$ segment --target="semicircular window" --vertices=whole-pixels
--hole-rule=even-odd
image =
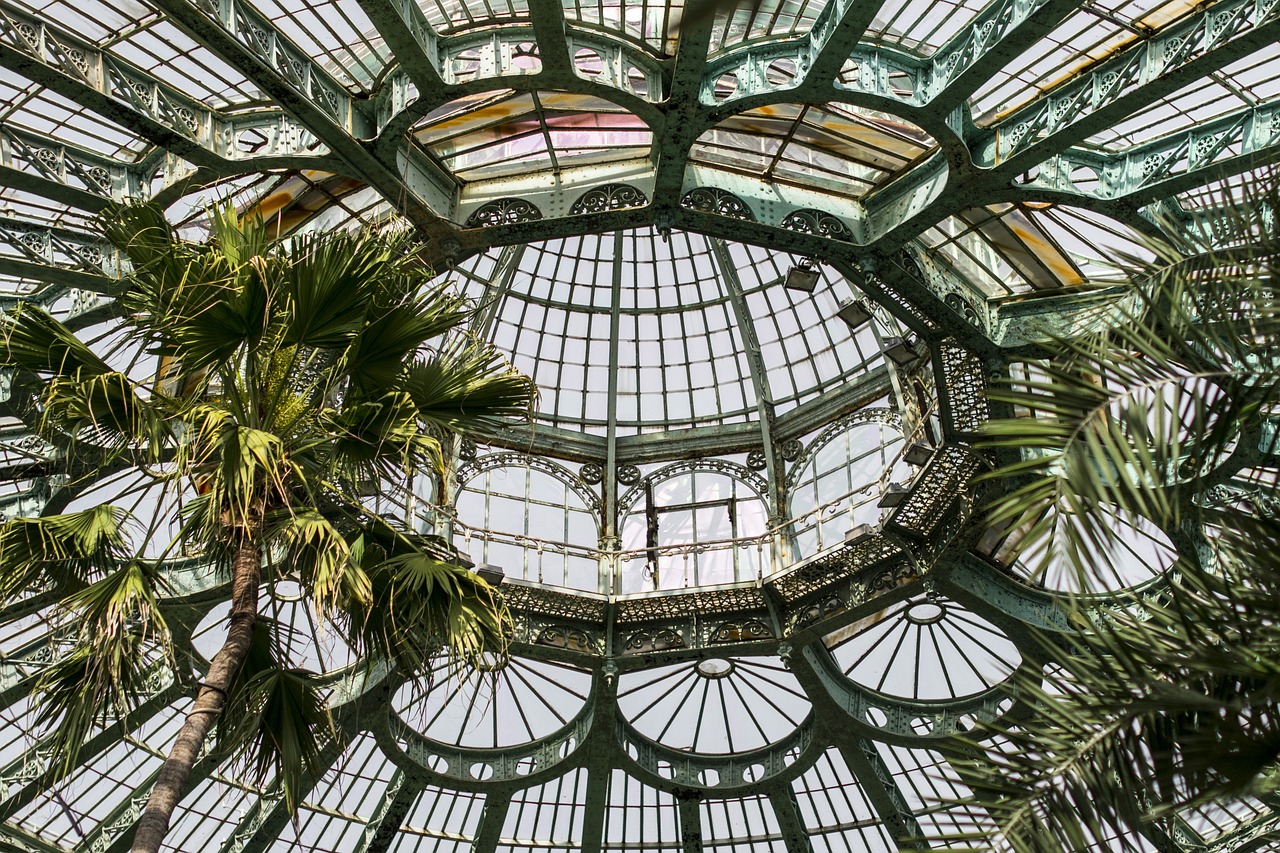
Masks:
[[[593,494],[571,484],[572,474],[548,463],[536,468],[533,460],[518,454],[496,454],[481,458],[460,472],[460,489],[455,503],[462,535],[457,542],[475,562],[498,566],[507,577],[596,592],[599,584],[598,541],[598,508]]]
[[[1005,680],[1021,662],[1021,655],[1014,643],[991,623],[949,599],[938,597],[918,597],[897,603],[824,638],[842,672],[854,682],[878,692],[915,700],[952,699],[979,693]]]
[[[650,476],[628,491],[619,502],[624,511],[621,528],[624,557],[620,590],[625,593],[704,586],[757,579],[764,570],[764,544],[761,538],[767,530],[768,510],[762,492],[763,480],[752,486],[745,478],[751,475],[744,469],[735,477],[730,466],[723,470],[678,463]]]
[[[402,720],[423,735],[438,742],[473,748],[491,748],[525,744],[547,736],[566,726],[584,707],[590,690],[591,674],[578,668],[553,662],[513,657],[501,664],[458,674],[447,660],[439,660],[425,679],[406,684],[396,693],[391,706]]]
[[[810,711],[810,703],[796,678],[777,657],[731,657],[691,661],[625,674],[619,678],[618,703],[621,713],[642,735],[670,747],[706,754],[736,753],[757,749],[779,741],[795,731]]]
[[[808,453],[792,474],[793,481],[789,485],[797,558],[803,559],[843,543],[845,534],[857,524],[876,524],[882,511],[879,504],[890,484],[903,484],[910,476],[910,468],[902,457],[904,440],[900,430],[891,424],[893,414],[887,409],[880,409],[881,418],[870,417],[872,410],[825,430],[812,440]]]

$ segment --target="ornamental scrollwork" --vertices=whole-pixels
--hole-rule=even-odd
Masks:
[[[465,224],[467,228],[490,227],[533,221],[542,219],[542,213],[536,205],[524,199],[516,198],[501,198],[483,204],[469,216]]]
[[[715,628],[710,635],[709,642],[715,644],[768,639],[774,639],[774,633],[765,623],[757,619],[724,622]]]
[[[685,194],[681,201],[681,206],[690,209],[748,221],[755,221],[755,216],[750,207],[737,196],[725,190],[714,187],[697,187]]]
[[[601,651],[597,644],[585,630],[564,625],[551,625],[542,629],[535,640],[535,644],[570,650],[585,653],[593,653]]]
[[[584,193],[571,206],[570,215],[578,215],[645,206],[649,201],[643,192],[632,186],[624,184],[607,184]]]
[[[853,240],[853,233],[844,222],[830,213],[814,209],[803,208],[791,212],[780,223],[781,227],[798,232],[849,242]]]
[[[456,478],[460,491],[469,480],[487,471],[509,467],[522,467],[539,471],[554,477],[566,483],[583,501],[588,508],[597,515],[597,521],[602,509],[601,499],[594,491],[586,488],[576,475],[568,469],[543,457],[514,452],[499,452],[473,458],[458,468]]]
[[[637,631],[629,635],[624,642],[623,647],[624,653],[631,654],[685,648],[685,641],[678,631],[668,628]]]
[[[795,486],[812,458],[828,443],[856,426],[863,424],[875,424],[886,426],[899,432],[903,431],[901,414],[887,407],[877,407],[856,411],[842,417],[825,428],[805,447],[801,447],[799,452],[792,458],[793,463],[786,484],[789,489]],[[786,459],[786,448],[784,444],[783,452]]]
[[[656,484],[685,472],[702,471],[717,472],[736,479],[749,487],[763,500],[767,500],[768,484],[764,477],[743,465],[723,459],[703,459],[699,460],[685,460],[671,464],[651,473],[642,480],[625,481],[619,471],[619,482],[628,485],[636,484],[619,499],[619,506],[626,512],[636,505],[641,498],[645,483]]]

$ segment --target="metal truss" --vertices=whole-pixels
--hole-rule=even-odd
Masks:
[[[992,372],[1031,348],[1030,326],[1051,320],[1066,330],[1091,303],[1057,293],[1005,302],[983,298],[951,262],[922,251],[915,239],[954,213],[1002,203],[1057,203],[1094,211],[1150,234],[1158,229],[1141,211],[1171,206],[1173,196],[1280,158],[1280,103],[1265,102],[1116,151],[1082,143],[1101,130],[1280,38],[1280,0],[1218,0],[1096,63],[987,127],[975,126],[966,98],[1076,10],[1068,0],[995,0],[929,55],[865,39],[880,4],[831,0],[801,37],[751,40],[713,53],[711,19],[684,28],[674,56],[663,56],[636,38],[570,20],[556,0],[529,0],[528,19],[440,34],[412,0],[358,0],[395,57],[363,99],[345,73],[315,61],[247,0],[156,0],[156,8],[265,94],[271,105],[215,110],[103,46],[0,0],[0,66],[138,135],[150,147],[135,159],[90,150],[19,126],[0,126],[0,179],[8,186],[84,212],[151,193],[158,174],[166,201],[208,182],[266,170],[315,170],[353,177],[374,189],[420,230],[438,261],[487,248],[637,227],[691,230],[721,241],[742,241],[831,264],[932,347],[920,376],[935,384],[943,437],[877,533],[789,564],[758,582],[613,599],[507,582],[516,657],[572,664],[591,674],[584,707],[554,732],[517,747],[484,750],[433,741],[396,716],[387,701],[404,679],[392,669],[362,683],[350,671],[331,674],[342,700],[334,715],[345,734],[371,734],[396,769],[359,835],[361,853],[386,852],[427,785],[486,794],[475,851],[495,851],[515,792],[584,768],[589,776],[581,849],[595,853],[602,847],[609,775],[617,767],[676,800],[685,853],[705,846],[699,800],[763,792],[788,853],[811,852],[793,783],[829,750],[835,750],[860,782],[875,813],[904,849],[920,846],[921,822],[874,744],[935,748],[973,722],[1009,714],[1009,698],[1000,686],[941,703],[884,695],[844,677],[824,639],[926,591],[943,593],[994,624],[1020,649],[1028,672],[1041,664],[1032,635],[1070,631],[1064,598],[1020,582],[969,550],[977,457],[969,445],[989,413],[985,386]],[[460,97],[501,90],[566,92],[605,98],[642,119],[655,136],[649,155],[623,164],[568,165],[554,173],[460,182],[411,135],[421,118]],[[773,105],[831,103],[881,111],[923,129],[938,147],[862,197],[759,179],[689,160],[698,137],[741,111]],[[729,656],[778,658],[787,664],[814,711],[794,730],[750,754],[701,754],[650,740],[622,716],[616,679],[655,667]],[[0,274],[41,283],[27,297],[60,308],[73,327],[105,319],[124,261],[92,233],[6,214],[0,218]],[[688,430],[679,445],[689,458],[755,451],[764,455],[770,515],[780,519],[787,501],[788,445],[889,392],[886,369],[783,415],[777,415],[756,340],[745,341],[760,423]],[[597,436],[543,427],[482,437],[498,446],[602,467],[602,550],[618,550],[619,465],[668,461],[669,435]],[[54,473],[58,456],[22,426],[0,433],[9,479],[30,484],[0,500],[4,518],[59,511],[73,496]],[[183,654],[194,654],[189,635],[225,593],[198,559],[171,567],[166,601]],[[1280,817],[1268,812],[1211,841],[1174,822],[1157,841],[1169,850],[1256,850],[1276,841]],[[0,708],[30,696],[60,637],[46,633],[0,659]],[[258,796],[224,841],[224,853],[266,850],[288,819],[278,792]],[[113,806],[83,842],[94,853],[123,850],[155,776]],[[31,758],[0,767],[0,814],[11,817],[42,793],[39,744]],[[182,695],[185,685],[164,684],[132,719],[110,723],[85,747],[83,765]],[[6,824],[6,842],[18,849],[55,853],[57,846]],[[0,409],[22,416],[21,382],[0,374]],[[741,283],[730,280],[730,306],[741,328],[750,329]],[[6,608],[5,620],[40,612],[40,594]],[[516,272],[514,248],[490,292],[501,293]],[[206,756],[192,778],[211,778],[220,768]],[[577,62],[579,50],[599,58],[590,73]],[[342,750],[331,742],[324,765],[335,766]],[[536,44],[537,68],[519,63]]]

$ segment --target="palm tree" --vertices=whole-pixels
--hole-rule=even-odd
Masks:
[[[1132,291],[1128,315],[1082,337],[1051,339],[1052,357],[1032,362],[996,396],[1013,415],[990,423],[987,445],[1007,462],[989,478],[991,522],[1014,532],[1024,559],[1039,571],[1065,565],[1080,592],[1064,598],[1075,632],[1038,638],[1055,667],[1013,683],[1031,712],[1019,721],[988,726],[989,742],[958,742],[960,777],[991,820],[964,839],[982,849],[1040,853],[1082,850],[1120,830],[1161,841],[1186,829],[1180,814],[1206,804],[1251,797],[1275,804],[1280,782],[1280,522],[1277,483],[1277,417],[1280,413],[1280,278],[1280,238],[1274,225],[1280,194],[1272,184],[1177,225],[1184,238],[1154,247],[1155,261],[1124,261]],[[1123,591],[1109,602],[1095,592],[1100,585],[1115,585],[1122,549],[1116,519],[1150,519],[1179,546],[1178,562],[1153,586]]]
[[[84,471],[135,470],[111,501],[61,514],[11,520],[0,527],[0,596],[6,602],[37,590],[53,599],[76,641],[39,679],[37,691],[61,775],[71,768],[89,730],[108,716],[123,716],[149,693],[159,671],[189,686],[195,697],[136,829],[133,851],[157,851],[195,762],[216,724],[218,754],[241,757],[263,781],[273,773],[291,810],[303,794],[302,780],[318,769],[321,741],[330,736],[319,675],[293,665],[282,626],[260,615],[260,592],[270,582],[288,578],[306,590],[316,610],[364,662],[386,661],[413,675],[444,650],[460,662],[504,650],[502,610],[490,586],[465,568],[445,541],[418,531],[411,517],[388,518],[371,509],[370,496],[421,473],[442,471],[441,437],[527,415],[533,388],[494,351],[457,332],[470,307],[444,285],[432,285],[408,238],[394,233],[338,233],[271,242],[260,222],[239,220],[230,207],[211,212],[211,238],[202,244],[180,241],[158,208],[136,204],[107,211],[100,226],[133,265],[117,298],[123,332],[87,343],[39,306],[19,304],[3,318],[4,361],[26,378],[28,423],[60,451],[72,481]],[[207,665],[180,660],[166,618],[166,571],[194,553],[229,588],[231,603],[224,644]]]

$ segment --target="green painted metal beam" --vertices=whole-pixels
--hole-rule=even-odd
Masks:
[[[884,0],[833,0],[824,5],[806,36],[808,55],[807,69],[803,73],[804,80],[815,86],[831,87],[846,61],[857,47],[876,16],[886,4]]]
[[[932,54],[928,73],[927,92],[928,107],[942,113],[949,113],[961,105],[983,84],[1033,46],[1066,17],[1080,7],[1074,0],[994,0]]]
[[[691,796],[677,797],[677,808],[678,812],[682,845],[682,853],[703,853],[703,837],[699,800]]]
[[[411,0],[359,0],[360,6],[391,49],[402,70],[417,88],[419,97],[433,102],[446,86],[440,72],[437,37],[417,4]]]
[[[0,124],[0,171],[5,185],[26,190],[75,208],[96,211],[112,200],[119,201],[142,194],[150,181],[145,171],[139,164],[112,159],[96,152],[17,127]]]
[[[1024,185],[1030,190],[1042,188],[1059,193],[1062,200],[1071,203],[1075,196],[1105,199],[1121,199],[1138,206],[1191,190],[1223,177],[1280,161],[1280,102],[1274,100],[1225,114],[1212,120],[1170,133],[1118,152],[1106,152],[1074,147],[1037,165],[1035,177]]]
[[[349,166],[343,171],[360,178],[383,194],[424,236],[441,241],[451,239],[454,229],[440,216],[451,211],[456,183],[414,145],[400,150],[400,162],[390,163],[377,158],[357,136],[372,138],[375,132],[374,122],[353,105],[353,99],[331,79],[323,79],[309,68],[295,80],[284,75],[272,64],[298,49],[281,47],[287,42],[282,35],[270,29],[266,46],[255,36],[241,37],[238,19],[249,11],[236,0],[221,0],[225,4],[233,4],[216,19],[188,0],[157,0],[156,6],[169,15],[177,25],[243,74],[297,119]]]
[[[549,75],[561,75],[574,73],[574,62],[570,54],[563,3],[559,0],[528,0],[529,13],[531,17],[543,73]]]
[[[684,185],[686,160],[690,149],[703,130],[706,122],[700,101],[714,21],[714,15],[699,15],[692,21],[684,23],[680,30],[665,101],[665,123],[655,138],[655,172],[652,197],[654,210],[659,218],[658,226],[663,227],[662,218],[669,216],[679,203]]]
[[[787,853],[813,853],[814,849],[808,830],[800,814],[799,807],[794,790],[788,785],[769,787],[767,794],[774,811]]]
[[[0,0],[0,66],[43,86],[177,156],[220,173],[241,173],[250,170],[292,167],[308,161],[314,138],[277,108],[260,108],[231,116],[212,109],[129,62],[29,13],[5,0]],[[241,150],[237,144],[241,134],[251,131],[268,133],[272,140],[271,150],[259,155]],[[236,165],[236,161],[252,161],[252,166]]]
[[[410,781],[402,769],[397,768],[364,830],[360,844],[354,853],[385,853],[397,839],[397,835],[414,803],[422,793],[422,789]]]
[[[1006,181],[1067,148],[1189,84],[1259,50],[1273,50],[1280,35],[1280,5],[1273,0],[1219,0],[1191,14],[1184,21],[1163,28],[1148,39],[1136,39],[1133,44],[1069,79],[975,135],[971,143],[976,165],[989,172],[987,181]]]
[[[480,821],[480,826],[470,853],[494,853],[500,840],[511,799],[511,792],[495,792],[486,796]]]

